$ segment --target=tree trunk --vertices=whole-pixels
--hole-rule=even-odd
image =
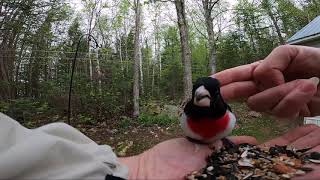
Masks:
[[[214,2],[207,0],[202,0],[202,2],[204,13],[206,26],[208,37],[208,45],[209,59],[209,63],[210,73],[212,74],[216,73],[216,55],[215,40],[214,35],[213,24],[212,11],[212,10],[216,3],[217,4],[219,0],[217,0]]]
[[[98,49],[96,53],[97,69],[97,73],[98,83],[98,87],[99,95],[102,95],[102,80],[101,82],[102,76],[100,64],[99,53]]]
[[[14,72],[15,76],[14,81],[15,85],[14,90],[14,98],[18,98],[19,96],[18,88],[17,88],[19,84],[19,75],[20,67],[22,56],[24,49],[25,43],[25,39],[23,39],[21,43],[20,52],[19,50],[18,57],[15,64],[16,64],[15,67],[15,74]]]
[[[191,52],[190,47],[188,41],[188,29],[185,11],[185,1],[183,0],[175,0],[175,4],[178,20],[178,24],[180,36],[181,49],[182,55],[182,62],[184,66],[184,81],[183,79],[184,85],[184,95],[182,105],[183,105],[190,99],[192,91],[192,79],[191,58]]]
[[[134,66],[133,85],[133,117],[138,117],[139,115],[139,73],[140,61],[139,57],[140,45],[140,21],[141,9],[140,0],[135,0],[135,31],[134,50]]]
[[[269,0],[263,0],[262,5],[263,7],[266,11],[268,15],[272,21],[273,24],[276,30],[280,44],[285,44],[285,42],[281,34],[281,32],[280,28],[272,11],[271,2],[270,4]]]
[[[40,73],[39,68],[40,70],[40,63],[41,59],[38,58],[40,55],[35,52],[40,48],[38,48],[34,46],[32,50],[31,57],[32,59],[30,65],[31,65],[31,69],[30,86],[30,92],[32,97],[34,98],[38,98],[39,96],[39,79]]]
[[[275,18],[272,13],[273,12],[269,12],[269,15],[273,23],[277,33],[279,40],[280,44],[283,44],[281,45],[285,44],[285,42],[281,34],[281,32],[280,28],[277,23]]]
[[[139,48],[139,64],[140,78],[140,86],[142,96],[144,93],[143,79],[144,78],[143,75],[143,64],[142,60],[143,62],[142,53],[142,48]]]
[[[151,90],[151,94],[152,98],[154,94],[154,88],[155,80],[154,75],[155,77],[155,66],[153,62],[152,67],[152,77]]]
[[[11,34],[8,31],[8,35],[3,37],[2,41],[0,43],[0,94],[0,100],[6,100],[10,99],[14,97],[13,92],[14,94],[13,83],[14,77],[13,79],[15,57],[16,51],[15,40],[17,35],[15,31]]]
[[[122,74],[121,72],[122,76],[124,72],[123,62],[122,51],[122,43],[121,36],[118,35],[118,31],[117,33],[117,37],[119,38],[119,55],[121,67],[121,70]]]
[[[5,50],[2,46],[0,50],[0,86],[1,84],[0,93],[0,100],[6,100],[11,98],[10,92],[11,92],[10,83],[9,70],[10,72],[8,65],[9,62],[8,61],[9,57],[5,57],[9,54],[10,54],[6,48]]]

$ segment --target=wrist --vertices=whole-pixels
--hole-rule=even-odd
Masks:
[[[139,173],[140,169],[141,161],[141,155],[136,155],[138,156],[125,157],[119,158],[120,163],[126,166],[127,166],[129,172],[128,177],[128,179],[138,179],[138,177],[141,177],[141,173]]]

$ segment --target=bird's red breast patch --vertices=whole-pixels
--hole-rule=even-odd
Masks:
[[[202,137],[206,139],[213,137],[219,133],[223,131],[227,128],[229,121],[229,117],[228,113],[224,113],[226,114],[222,117],[216,120],[211,119],[207,118],[203,118],[198,120],[194,120],[190,118],[187,119],[188,125],[191,130]]]

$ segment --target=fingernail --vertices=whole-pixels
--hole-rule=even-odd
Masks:
[[[320,81],[318,77],[313,77],[308,80],[312,80],[311,81],[314,85],[318,86],[319,82]]]
[[[311,85],[310,83],[304,84],[306,83],[301,84],[300,88],[299,89],[304,92],[307,93],[314,93],[316,90],[320,80],[319,79],[318,77],[313,77],[309,79],[309,82],[313,83]]]

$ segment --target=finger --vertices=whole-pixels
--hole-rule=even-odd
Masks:
[[[318,143],[318,145],[313,148],[312,149],[308,151],[308,153],[315,152],[320,152],[320,143]]]
[[[315,116],[320,115],[320,85],[318,85],[317,92],[316,94],[308,105],[309,108],[311,113],[311,116]]]
[[[245,143],[256,145],[257,143],[257,142],[256,138],[255,138],[251,136],[231,136],[227,137],[229,140],[236,144],[240,144]]]
[[[304,136],[300,138],[299,138],[290,144],[290,146],[294,147],[298,149],[301,149],[309,147],[315,147],[319,145],[320,145],[320,135],[319,137],[320,132],[320,128],[317,128],[312,131]]]
[[[311,112],[310,112],[307,104],[304,104],[302,108],[300,109],[299,116],[302,117],[307,117],[311,115]]]
[[[320,114],[320,97],[314,97],[309,104],[309,107],[311,114],[310,116],[319,116]]]
[[[284,45],[286,46],[280,46],[274,49],[257,68],[256,68],[254,72],[254,76],[256,80],[256,83],[260,85],[261,86],[261,90],[273,87],[284,83],[285,81],[282,72],[283,71],[289,66],[291,62],[295,57],[298,52],[298,48],[295,46]]]
[[[284,113],[299,112],[302,107],[306,102],[310,101],[310,99],[316,92],[316,87],[315,83],[312,78],[308,80],[297,80],[274,87],[266,90],[262,92],[250,97],[247,102],[250,108],[256,111],[269,111],[274,109],[275,113],[281,114],[283,109]]]
[[[292,180],[319,180],[320,178],[320,167],[319,165],[315,165],[314,164],[305,166],[306,167],[312,168],[314,170],[310,172],[309,172],[306,174],[302,176],[298,176],[293,178]]]
[[[320,128],[320,127],[317,126],[312,124],[308,124],[310,125],[305,125],[291,130],[285,134],[280,137],[276,138],[265,143],[260,146],[266,146],[268,147],[276,145],[281,145],[279,146],[287,145],[306,135],[315,130]]]
[[[303,80],[300,86],[299,86],[293,90],[280,101],[272,110],[272,114],[273,114],[278,117],[289,118],[295,118],[298,116],[300,111],[305,107],[307,103],[309,103],[316,92],[316,86],[314,83],[309,80]],[[311,114],[307,114],[308,117]]]
[[[310,78],[315,76],[320,78],[320,73],[319,69],[320,65],[320,61],[318,61],[320,56],[320,51],[316,48],[301,46],[287,45],[283,45],[285,46],[280,46],[273,50],[265,60],[255,69],[254,73],[255,82],[259,85],[259,89],[262,90],[284,83],[285,79],[290,81],[300,78]],[[285,74],[285,78],[284,78],[283,74]]]
[[[278,104],[283,97],[284,97],[292,90],[297,86],[298,82],[299,81],[294,81],[268,89],[257,94],[253,96],[249,97],[248,101],[247,102],[249,107],[254,110],[257,111],[266,111],[270,110]]]
[[[221,86],[235,82],[248,81],[253,79],[253,72],[256,67],[260,64],[260,61],[246,65],[244,65],[229,69],[222,71],[211,76],[211,77],[215,78],[219,80],[221,84]]]
[[[240,98],[245,98],[249,97],[258,92],[258,90],[254,82],[252,81],[245,81],[241,82],[237,82],[231,83],[227,85],[221,87],[221,93],[223,97],[226,101],[232,100]]]
[[[297,177],[292,179],[295,180],[316,180],[320,179],[320,166],[315,164],[309,164],[303,167],[308,167],[313,169],[313,171],[307,173],[306,175]],[[315,152],[320,152],[320,145],[317,145],[317,146],[308,151],[308,153]]]
[[[300,177],[293,178],[293,180],[307,180],[305,179],[312,180],[316,180],[320,179],[320,166],[318,165],[312,164],[310,164],[303,167],[308,167],[313,169],[314,170],[310,172],[303,176],[298,176]],[[320,152],[320,146],[319,144],[313,148],[312,149],[308,151],[308,153],[315,152]]]

